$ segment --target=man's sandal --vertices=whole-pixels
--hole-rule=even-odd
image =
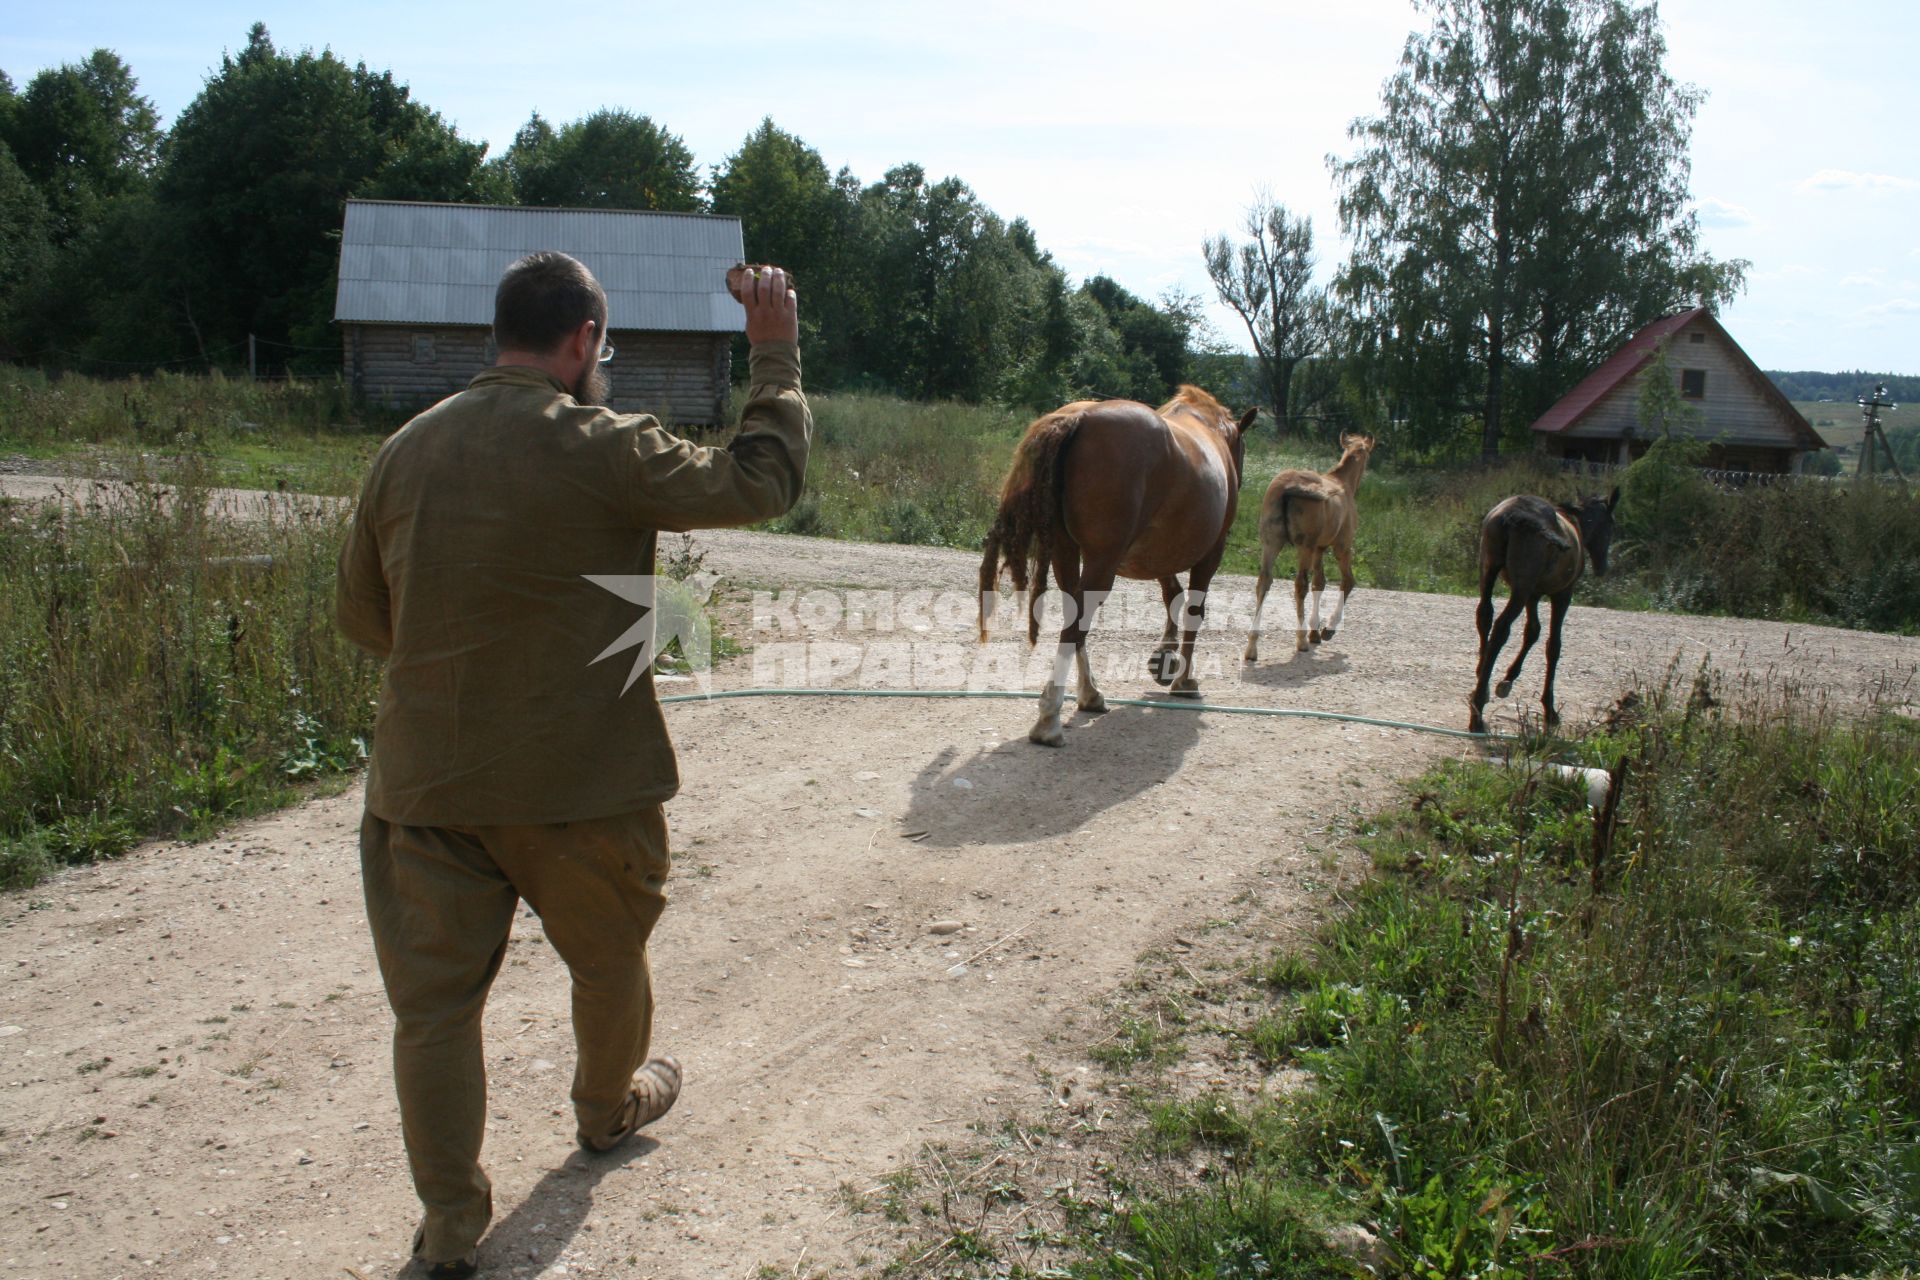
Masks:
[[[477,1250],[471,1251],[463,1258],[437,1262],[428,1262],[420,1257],[420,1251],[424,1243],[425,1229],[424,1223],[416,1232],[413,1243],[414,1259],[419,1262],[422,1273],[433,1280],[464,1280],[478,1274]]]
[[[602,1137],[594,1138],[583,1132],[576,1134],[580,1145],[589,1152],[602,1153],[614,1149],[640,1129],[664,1116],[673,1106],[679,1095],[682,1077],[680,1064],[672,1056],[651,1058],[635,1075],[619,1123]]]

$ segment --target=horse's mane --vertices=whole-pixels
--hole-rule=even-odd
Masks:
[[[1569,549],[1573,544],[1567,537],[1557,517],[1557,509],[1551,506],[1540,507],[1521,505],[1509,510],[1506,517],[1509,527],[1522,526],[1530,530],[1554,546]],[[1573,522],[1577,529],[1578,523],[1577,517]]]
[[[1158,410],[1163,415],[1176,408],[1184,406],[1209,419],[1215,421],[1222,417],[1231,417],[1229,411],[1209,393],[1199,387],[1189,384],[1182,384],[1173,397]]]

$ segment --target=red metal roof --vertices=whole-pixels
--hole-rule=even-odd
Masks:
[[[1649,363],[1665,340],[1694,319],[1706,313],[1704,308],[1695,308],[1651,322],[1545,412],[1530,427],[1535,432],[1557,432],[1573,425],[1609,393]]]
[[[1696,307],[1655,321],[1647,325],[1536,420],[1530,429],[1537,432],[1558,432],[1573,426],[1606,396],[1650,363],[1662,345],[1673,335],[1697,319],[1703,319],[1730,347],[1764,397],[1783,414],[1804,446],[1810,449],[1827,448],[1825,441],[1731,337],[1707,308]]]

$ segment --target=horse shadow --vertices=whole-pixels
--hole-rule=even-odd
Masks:
[[[1330,651],[1322,646],[1303,652],[1289,647],[1285,659],[1271,661],[1263,657],[1258,663],[1242,663],[1237,676],[1241,683],[1269,688],[1299,688],[1319,679],[1344,673],[1349,670],[1348,658],[1343,650]]]
[[[1098,717],[1076,712],[1067,726],[1067,746],[1056,750],[1028,742],[1023,723],[1009,740],[965,754],[959,746],[945,746],[919,770],[902,824],[904,834],[926,833],[921,843],[946,849],[979,844],[1016,844],[1047,839],[1076,830],[1093,817],[1174,776],[1199,737],[1201,714],[1176,708],[1116,707]]]
[[[591,1209],[594,1191],[605,1176],[635,1158],[651,1153],[660,1144],[644,1135],[636,1135],[618,1148],[617,1154],[591,1155],[577,1149],[558,1166],[547,1171],[512,1211],[492,1226],[479,1247],[483,1273],[544,1269],[559,1259],[581,1229]],[[411,1263],[398,1277],[424,1274],[424,1268]]]

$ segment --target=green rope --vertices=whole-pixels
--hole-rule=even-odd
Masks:
[[[1199,700],[1108,698],[1108,706],[1126,706],[1185,711],[1293,718],[1312,718],[1375,727],[1486,741],[1507,739],[1510,735],[1499,735],[1349,714],[1305,709],[1237,706],[1209,703]],[[750,688],[660,697],[662,705],[757,697],[984,698],[1033,700],[1039,697],[1038,693],[997,690],[905,690],[883,689]]]

